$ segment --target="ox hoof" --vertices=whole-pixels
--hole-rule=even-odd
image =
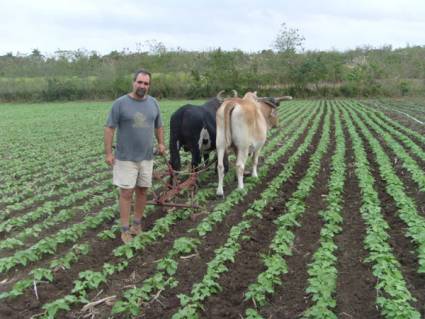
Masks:
[[[223,191],[217,191],[216,193],[216,197],[220,199],[224,199],[224,195]]]

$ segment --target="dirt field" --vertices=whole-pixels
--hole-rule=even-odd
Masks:
[[[418,254],[422,242],[408,234],[410,229],[400,214],[401,206],[400,198],[394,197],[372,146],[356,121],[356,115],[370,132],[370,137],[378,142],[392,165],[393,172],[400,180],[404,194],[415,203],[415,215],[418,221],[425,219],[425,188],[421,188],[420,179],[413,179],[411,170],[383,136],[371,128],[364,118],[369,116],[372,122],[381,125],[369,112],[373,109],[347,101],[296,101],[286,104],[288,108],[280,111],[281,125],[271,132],[259,165],[260,179],[247,178],[248,190],[237,198],[236,180],[230,176],[225,185],[225,199],[215,197],[216,177],[213,169],[202,177],[198,189],[208,190],[205,201],[200,200],[202,209],[193,212],[177,210],[167,212],[161,208],[149,209],[143,222],[144,233],[150,234],[159,229],[157,239],[144,234],[138,239],[141,244],[132,246],[131,256],[117,256],[113,250],[121,246],[118,231],[112,231],[114,238],[103,240],[96,235],[114,226],[118,217],[107,218],[98,226],[88,229],[75,240],[57,244],[53,253],[40,253],[40,258],[25,265],[18,265],[0,273],[0,293],[10,291],[19,280],[30,278],[34,282],[17,297],[9,296],[0,301],[0,318],[38,318],[46,314],[43,306],[68,295],[76,297],[55,314],[57,318],[196,318],[319,318],[305,312],[318,303],[309,290],[313,257],[323,242],[321,234],[326,221],[320,213],[328,209],[329,182],[334,171],[332,163],[337,149],[337,135],[345,142],[344,162],[341,197],[339,230],[331,237],[335,246],[334,261],[328,266],[336,271],[330,294],[335,305],[326,307],[338,318],[396,318],[392,312],[379,303],[380,297],[403,307],[410,307],[412,312],[425,318],[425,274],[419,271],[422,256]],[[349,131],[350,123],[360,138],[355,142],[360,142],[365,152],[372,185],[378,199],[382,217],[389,226],[386,230],[390,253],[397,261],[396,267],[401,273],[400,281],[411,295],[404,303],[390,294],[383,283],[388,277],[377,274],[380,260],[368,260],[373,251],[364,240],[373,230],[361,212],[368,204],[359,179],[358,158],[353,145],[353,137]],[[297,216],[294,227],[286,227],[291,254],[282,254],[288,268],[278,273],[271,290],[265,293],[266,302],[261,305],[245,295],[252,284],[257,282],[260,274],[270,268],[262,257],[275,254],[275,250],[271,245],[278,231],[277,219],[294,209],[289,204],[298,199],[304,205]],[[44,229],[37,238],[28,236],[19,247],[0,250],[1,261],[36,244],[42,238],[55,236],[61,229],[65,229],[116,204],[115,192],[110,184],[105,190],[54,208],[53,216],[63,209],[76,208],[75,214],[65,221],[59,221]],[[379,119],[410,139],[424,153],[425,142],[411,132],[425,136],[425,128],[400,114],[385,112],[378,115]],[[51,261],[65,255],[77,243],[86,243],[91,249],[86,255],[81,255],[68,269],[55,267],[52,280],[44,278],[37,280],[28,275],[34,269],[51,267]],[[124,269],[114,271],[94,286],[86,283],[84,295],[74,290],[79,281],[84,282],[81,273],[88,270],[105,274],[105,262],[114,265],[125,264]],[[177,267],[173,273],[158,269],[158,262],[169,256],[177,241],[182,238],[195,240],[192,249],[171,256]],[[422,155],[405,144],[400,137],[381,126],[398,143],[417,166],[417,174],[425,174],[425,161]],[[144,288],[143,293],[133,295],[137,310],[111,314],[114,301],[129,302],[128,291],[135,287]],[[48,201],[54,203],[66,195],[53,195],[17,210],[1,222],[20,217],[34,211]],[[48,218],[43,215],[40,219],[0,232],[0,239],[4,241]],[[204,234],[199,232],[199,225],[216,211],[223,212]],[[111,303],[103,302],[84,312],[81,311],[84,304],[115,295]],[[104,198],[85,211],[78,208],[98,194],[105,194]],[[277,189],[269,189],[273,182],[286,168],[288,172]],[[228,249],[220,267],[213,268],[221,247]],[[159,227],[157,221],[171,215],[175,216],[167,227]],[[186,305],[193,305],[196,316],[179,312]],[[230,241],[232,230],[240,224],[243,232]],[[310,172],[314,155],[318,160],[317,173]],[[203,281],[205,288],[200,295],[194,295],[195,289]],[[91,186],[109,183],[109,179],[101,177],[99,181],[93,181]],[[410,131],[402,131],[389,122],[394,120]],[[260,215],[246,213],[261,204]],[[258,317],[249,317],[249,309],[256,309]],[[212,282],[205,281],[211,271],[215,271]],[[104,173],[104,167],[100,166],[92,175]],[[312,184],[304,189],[299,185],[310,180]],[[183,305],[181,295],[185,295],[190,299]],[[12,204],[0,204],[3,212]],[[93,156],[85,165],[98,160]],[[264,200],[261,194],[268,193],[269,198]],[[79,184],[85,177],[74,179]],[[274,153],[276,160],[270,160]]]

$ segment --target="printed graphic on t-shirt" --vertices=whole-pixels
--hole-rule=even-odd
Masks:
[[[137,112],[136,114],[135,112],[133,126],[135,128],[141,128],[148,127],[145,116],[141,113]]]

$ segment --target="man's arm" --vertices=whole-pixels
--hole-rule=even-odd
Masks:
[[[163,133],[163,127],[160,127],[155,129],[155,134],[158,144],[158,148],[159,154],[164,155],[165,153],[165,149]]]
[[[112,146],[115,130],[115,128],[108,127],[104,127],[104,144],[105,156],[105,160],[108,165],[113,166],[115,160],[114,155],[112,151]]]

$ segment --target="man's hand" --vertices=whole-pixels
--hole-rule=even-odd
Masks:
[[[109,166],[113,166],[115,162],[115,158],[113,154],[107,154],[105,157],[105,161]]]
[[[113,153],[113,149],[112,147],[115,128],[108,127],[104,127],[104,141],[105,157],[105,161],[109,166],[113,166],[115,162],[115,158]]]
[[[166,151],[165,145],[163,144],[158,144],[158,153],[161,155],[165,155]]]

